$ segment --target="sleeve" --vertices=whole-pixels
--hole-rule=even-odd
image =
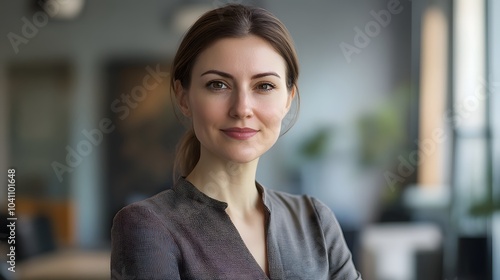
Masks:
[[[180,255],[178,247],[165,226],[151,209],[138,205],[130,205],[119,211],[114,218],[111,233],[111,279],[115,280],[122,279],[180,279],[179,264]]]
[[[329,279],[356,280],[362,280],[361,276],[354,266],[349,248],[347,246],[342,231],[338,222],[330,208],[315,198],[312,198],[316,213],[318,215],[324,236],[325,243],[329,261]]]

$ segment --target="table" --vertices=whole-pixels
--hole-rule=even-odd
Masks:
[[[95,251],[73,250],[64,250],[39,256],[25,261],[16,266],[16,279],[27,279],[34,280],[38,279],[65,280],[91,280],[110,279],[110,250]]]

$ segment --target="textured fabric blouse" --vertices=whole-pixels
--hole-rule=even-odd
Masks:
[[[265,205],[266,215],[267,256],[270,277],[266,275],[251,254],[226,212],[227,203],[210,198],[200,191],[185,179],[181,179],[172,189],[164,191],[152,197],[125,207],[116,214],[111,232],[112,243],[111,266],[111,279],[193,279],[200,280],[291,279],[311,280],[332,279],[361,279],[352,262],[350,251],[347,247],[338,223],[331,210],[317,199],[306,196],[297,196],[267,189],[256,183]]]

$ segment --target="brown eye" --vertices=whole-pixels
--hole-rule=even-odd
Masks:
[[[226,84],[220,81],[212,81],[207,84],[208,89],[217,90],[227,89],[229,87]]]
[[[269,91],[274,89],[276,87],[273,84],[269,83],[263,83],[258,86],[259,91],[260,90],[265,91]]]

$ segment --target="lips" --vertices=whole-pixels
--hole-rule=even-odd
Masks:
[[[232,128],[222,129],[221,131],[227,136],[237,140],[245,140],[249,139],[259,132],[258,131],[258,130],[253,129],[244,127],[245,128],[233,127]]]

